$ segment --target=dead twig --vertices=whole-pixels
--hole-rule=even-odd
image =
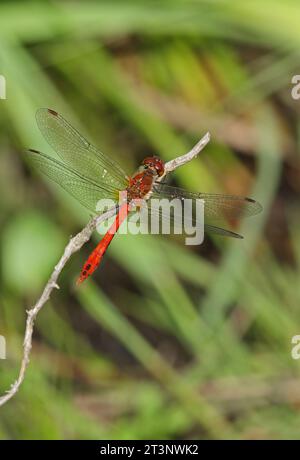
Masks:
[[[71,238],[68,244],[65,248],[64,253],[55,267],[40,297],[36,303],[31,309],[27,311],[27,317],[24,340],[23,347],[23,356],[18,377],[16,381],[12,384],[10,388],[0,399],[0,407],[8,401],[17,393],[21,385],[24,380],[26,371],[30,360],[30,354],[32,346],[32,340],[34,325],[36,319],[39,312],[49,299],[53,289],[59,289],[57,282],[59,276],[67,262],[74,253],[80,250],[83,245],[90,239],[93,232],[99,224],[103,222],[115,214],[115,206],[103,214],[92,218],[86,226],[75,236]],[[207,132],[206,135],[187,153],[170,161],[165,164],[165,175],[195,158],[210,140],[210,136]]]

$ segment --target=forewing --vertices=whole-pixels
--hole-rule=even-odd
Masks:
[[[88,179],[90,179],[97,183],[105,184],[118,190],[124,190],[128,184],[128,179],[125,173],[119,165],[102,153],[92,145],[74,128],[59,114],[53,110],[45,108],[40,108],[36,114],[37,123],[41,132],[49,144],[57,153],[64,162],[77,172]]]
[[[153,193],[153,197],[148,200],[146,206],[148,207],[148,211],[149,219],[154,215],[156,219],[158,219],[160,223],[159,225],[159,229],[166,228],[169,223],[171,230],[175,233],[192,235],[192,230],[196,228],[197,222],[194,216],[190,218],[184,218],[184,211],[181,213],[175,210],[171,209],[171,214],[162,209],[158,209],[156,204],[152,199],[158,197]],[[206,218],[204,224],[204,229],[205,233],[214,234],[236,238],[242,239],[243,237],[237,233],[230,230],[206,223]]]
[[[162,183],[155,184],[154,192],[152,196],[158,198],[163,198],[163,197],[171,199],[176,198],[193,199],[191,200],[200,199],[204,200],[204,206],[205,220],[207,223],[227,220],[238,219],[245,217],[249,217],[257,214],[262,211],[262,206],[256,201],[250,198],[232,195],[215,194],[207,193],[193,193],[180,188],[170,186]]]

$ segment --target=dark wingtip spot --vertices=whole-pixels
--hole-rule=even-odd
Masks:
[[[32,149],[28,149],[29,152],[38,153],[40,153],[36,150]]]
[[[56,116],[58,116],[58,113],[57,112],[53,110],[48,108],[48,112],[53,115]]]
[[[257,201],[251,198],[247,197],[246,198],[245,197],[246,201],[253,203],[254,203]]]

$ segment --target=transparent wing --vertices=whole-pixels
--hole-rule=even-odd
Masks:
[[[216,222],[220,220],[227,220],[238,219],[255,215],[262,211],[262,206],[256,201],[251,198],[231,195],[204,193],[193,193],[180,188],[170,186],[163,183],[156,183],[152,197],[159,198],[166,198],[171,199],[175,198],[196,200],[194,199],[203,199],[204,201],[205,217],[206,223],[212,222]]]
[[[163,228],[168,228],[168,224],[173,232],[181,234],[191,234],[193,230],[197,224],[197,221],[193,215],[191,218],[185,218],[183,221],[184,214],[173,209],[172,208],[170,213],[162,209],[158,209],[156,203],[155,204],[151,197],[147,202],[148,219],[152,218],[153,215],[156,216],[155,221],[159,220],[159,226],[160,230]],[[242,239],[244,237],[239,234],[227,229],[222,228],[212,224],[208,224],[205,216],[204,223],[204,232],[211,234],[216,234],[221,236],[225,236]],[[145,224],[149,225],[146,221],[146,213],[145,216]],[[157,198],[155,194],[153,198]],[[157,222],[155,225],[157,226]]]
[[[226,236],[241,239],[243,239],[243,236],[235,232],[219,227],[207,224],[205,224],[204,227],[206,233],[212,234],[216,234],[222,236]]]
[[[220,222],[224,224],[228,221],[252,216],[257,214],[262,211],[262,206],[256,201],[250,198],[231,195],[227,195],[206,193],[193,193],[180,188],[170,186],[164,183],[156,183],[150,201],[149,205],[151,208],[151,199],[159,199],[166,198],[170,200],[178,198],[182,200],[189,199],[193,202],[197,199],[204,199],[204,228],[207,233],[212,233],[224,236],[228,236],[238,238],[242,238],[242,236],[236,233],[221,227]],[[164,219],[178,220],[176,216],[169,216],[161,214],[161,218]],[[192,225],[196,224],[195,220],[192,216]],[[177,225],[181,225],[179,220]]]
[[[88,179],[92,180],[96,183],[104,183],[113,187],[119,190],[125,189],[128,184],[128,178],[125,173],[119,165],[98,150],[91,144],[59,114],[53,110],[45,108],[40,108],[36,114],[36,118],[39,129],[49,144],[57,153],[63,161],[75,171]]]
[[[90,210],[96,213],[96,207],[99,200],[108,198],[116,201],[117,197],[116,190],[106,184],[102,185],[96,183],[91,180],[86,178],[70,167],[55,159],[35,150],[28,150],[31,160],[37,169],[54,181],[67,191],[74,197],[84,206]]]

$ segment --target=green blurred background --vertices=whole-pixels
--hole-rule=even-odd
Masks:
[[[300,4],[296,1],[189,1],[177,0],[151,1],[126,0],[120,1],[4,2],[0,3],[0,72],[7,81],[7,100],[0,100],[0,150],[1,262],[0,333],[7,339],[7,359],[0,361],[0,387],[2,395],[16,378],[21,360],[26,311],[36,301],[71,234],[77,233],[89,219],[89,213],[59,187],[39,175],[30,164],[24,150],[29,147],[51,152],[36,126],[35,111],[40,107],[51,107],[61,113],[100,148],[132,173],[145,155],[157,154],[167,161],[189,150],[207,130],[213,139],[197,159],[173,173],[174,184],[194,190],[244,194],[257,198],[264,206],[264,213],[240,224],[245,240],[209,239],[200,247],[187,247],[177,237],[116,236],[101,268],[78,290],[73,286],[82,264],[100,237],[95,233],[93,239],[72,257],[59,279],[60,291],[55,291],[37,319],[30,365],[24,383],[16,397],[0,408],[0,438],[5,439],[123,439],[300,438],[300,362],[291,358],[291,337],[300,333],[299,136],[299,102],[291,98],[291,77],[299,72],[300,36],[299,26]]]

